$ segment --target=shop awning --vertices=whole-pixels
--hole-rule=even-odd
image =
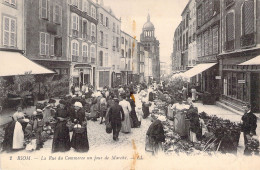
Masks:
[[[0,71],[0,76],[12,76],[16,75],[35,74],[51,74],[56,73],[36,63],[23,56],[21,53],[17,52],[4,51],[0,51],[0,64],[1,62]]]
[[[260,55],[247,61],[237,65],[260,65]]]
[[[212,67],[218,63],[201,63],[203,64],[199,64],[195,66],[189,70],[185,72],[183,76],[187,78],[191,78],[196,75]]]

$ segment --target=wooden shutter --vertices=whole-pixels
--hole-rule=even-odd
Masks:
[[[40,35],[40,54],[42,55],[46,55],[45,44],[46,40],[45,39],[45,33],[41,32]]]
[[[45,47],[46,51],[46,55],[49,56],[49,49],[50,39],[50,35],[46,33],[45,34],[45,39],[46,37],[45,41],[46,45],[45,43],[46,49]]]
[[[226,40],[229,41],[234,40],[234,13],[228,13],[226,17]]]
[[[51,40],[50,45],[50,56],[54,56],[54,36],[52,35],[50,35]]]
[[[244,34],[247,35],[253,33],[254,33],[254,1],[245,1],[244,4],[243,8],[243,12],[244,18],[243,16],[244,21],[244,25],[243,26],[244,30]]]
[[[4,17],[4,33],[3,37],[4,35],[3,43],[4,45],[9,46],[9,42],[10,28],[10,19],[8,17]]]

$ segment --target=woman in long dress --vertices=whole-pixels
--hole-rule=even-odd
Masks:
[[[76,151],[81,152],[87,152],[89,149],[89,144],[88,140],[87,133],[86,119],[85,112],[82,107],[83,107],[81,103],[80,102],[76,102],[74,106],[75,106],[75,113],[72,119],[73,119],[73,122],[78,125],[85,128],[81,133],[79,133],[74,130],[72,137],[71,143],[71,147],[75,149]]]
[[[64,152],[70,150],[70,140],[69,129],[66,125],[68,117],[69,119],[69,114],[65,108],[65,104],[66,104],[64,100],[60,100],[60,104],[59,107],[56,112],[55,117],[58,121],[54,131],[53,143],[52,144],[52,152]]]
[[[170,109],[173,109],[175,113],[174,120],[174,127],[176,132],[182,137],[186,136],[187,135],[186,132],[185,121],[186,113],[185,113],[188,106],[187,107],[184,103],[183,105],[182,99],[180,96],[178,100],[178,103],[173,104],[172,108]]]
[[[27,119],[25,119],[24,115],[21,111],[19,107],[17,111],[13,116],[13,121],[8,124],[5,130],[5,134],[3,144],[3,150],[8,152],[10,151],[24,149],[24,132],[22,127],[22,123],[27,123],[30,121]]]
[[[123,109],[125,116],[125,118],[123,122],[122,123],[121,132],[126,133],[130,133],[131,131],[131,125],[130,118],[131,106],[129,102],[127,101],[126,100],[126,95],[124,92],[122,95],[121,93],[122,101],[119,102],[119,104]]]
[[[197,92],[194,86],[193,86],[191,90],[192,96],[192,102],[195,102],[197,99]]]

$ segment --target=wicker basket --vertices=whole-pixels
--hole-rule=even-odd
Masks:
[[[76,127],[78,128],[73,128],[73,131],[76,133],[84,133],[86,129],[85,127]]]

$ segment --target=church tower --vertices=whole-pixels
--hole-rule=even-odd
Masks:
[[[152,75],[150,78],[154,81],[160,82],[160,55],[159,57],[160,51],[158,50],[160,50],[159,46],[160,44],[158,40],[156,39],[155,34],[155,28],[152,22],[151,21],[150,15],[148,13],[147,20],[147,21],[143,26],[142,32],[140,36],[140,43],[144,46],[144,50],[149,52],[149,57],[152,61],[152,65],[151,67],[152,71]]]

